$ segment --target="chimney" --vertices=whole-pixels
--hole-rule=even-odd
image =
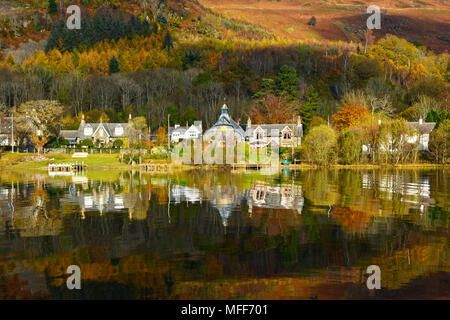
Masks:
[[[297,118],[297,126],[301,126],[301,117],[300,114]]]
[[[186,128],[188,129],[189,128],[189,124],[187,120],[186,122]]]
[[[251,128],[251,120],[249,116],[247,123],[247,128]]]
[[[132,116],[133,115],[129,114],[128,122],[131,123],[132,121]]]
[[[241,119],[241,118],[238,118],[237,123],[239,127]]]
[[[422,125],[423,123],[423,118],[421,115],[419,118],[419,124]]]
[[[174,129],[177,129],[180,125],[179,124],[175,124],[174,127]]]
[[[378,120],[378,125],[381,125],[381,119]]]
[[[85,125],[85,117],[83,112],[80,125],[83,126]]]

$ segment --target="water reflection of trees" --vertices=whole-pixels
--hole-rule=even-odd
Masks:
[[[299,291],[291,295],[299,297],[301,288],[333,281],[361,283],[362,265],[377,264],[390,273],[383,281],[387,287],[398,288],[414,278],[446,267],[448,212],[442,208],[434,219],[428,211],[436,212],[436,204],[445,205],[448,200],[439,192],[448,182],[447,172],[438,171],[422,173],[398,171],[391,174],[385,171],[309,171],[297,173],[293,178],[236,177],[228,174],[176,176],[168,178],[125,174],[111,181],[86,181],[74,184],[70,178],[52,179],[42,176],[26,182],[4,180],[0,197],[2,242],[9,244],[5,253],[35,272],[47,274],[47,289],[56,297],[68,297],[64,287],[64,268],[69,264],[80,264],[87,287],[84,297],[109,297],[105,287],[124,297],[164,298],[203,297],[230,298],[252,294],[252,290],[272,292],[272,299],[287,293],[275,291],[276,283],[268,279],[281,278],[283,285],[297,286]],[[78,197],[86,196],[109,198],[119,195],[123,200],[117,208],[106,207],[101,213],[97,206],[82,213]],[[302,197],[300,212],[298,201],[281,201],[283,188],[293,186],[285,196]],[[219,279],[239,279],[243,277],[251,280],[241,280],[218,287],[214,283]],[[257,203],[262,199],[261,190],[265,193],[264,203]],[[173,190],[179,192],[175,198]]]

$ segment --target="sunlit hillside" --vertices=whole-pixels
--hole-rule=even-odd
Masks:
[[[341,0],[325,1],[295,0],[281,0],[277,1],[265,0],[199,0],[203,5],[226,16],[246,21],[268,29],[280,35],[293,39],[311,39],[344,40],[358,42],[362,40],[366,21],[366,9],[368,5],[377,4],[382,10],[382,21],[381,30],[374,32],[377,39],[388,33],[413,41],[417,41],[438,52],[445,52],[449,47],[450,13],[450,2],[445,0],[407,1],[393,1],[385,0],[374,3],[367,1]],[[308,23],[313,16],[316,18],[316,25],[311,27]]]

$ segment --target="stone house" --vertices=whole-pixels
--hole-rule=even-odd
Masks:
[[[68,140],[70,145],[76,145],[86,139],[91,139],[95,145],[102,147],[111,147],[116,139],[128,139],[129,135],[129,131],[132,125],[131,121],[132,119],[130,114],[128,123],[103,123],[100,119],[100,123],[86,123],[83,115],[78,130],[62,130],[60,134],[64,139]]]

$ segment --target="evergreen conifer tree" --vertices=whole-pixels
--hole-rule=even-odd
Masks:
[[[321,105],[321,100],[317,91],[312,85],[310,85],[305,96],[305,102],[303,103],[301,107],[301,111],[302,121],[306,128],[307,129],[309,124],[311,121],[314,115],[316,115]]]
[[[166,49],[167,48],[169,52],[170,50],[170,49],[174,47],[173,40],[169,30],[167,30],[165,37],[164,37],[162,49]]]
[[[110,75],[116,73],[120,72],[119,65],[118,61],[115,56],[113,56],[110,61],[109,66],[109,73]]]
[[[58,8],[57,4],[55,0],[49,0],[48,3],[48,13],[53,14],[57,13],[58,9]]]
[[[276,80],[276,95],[285,95],[289,100],[293,100],[298,98],[299,94],[299,80],[295,68],[284,64],[281,68]]]

